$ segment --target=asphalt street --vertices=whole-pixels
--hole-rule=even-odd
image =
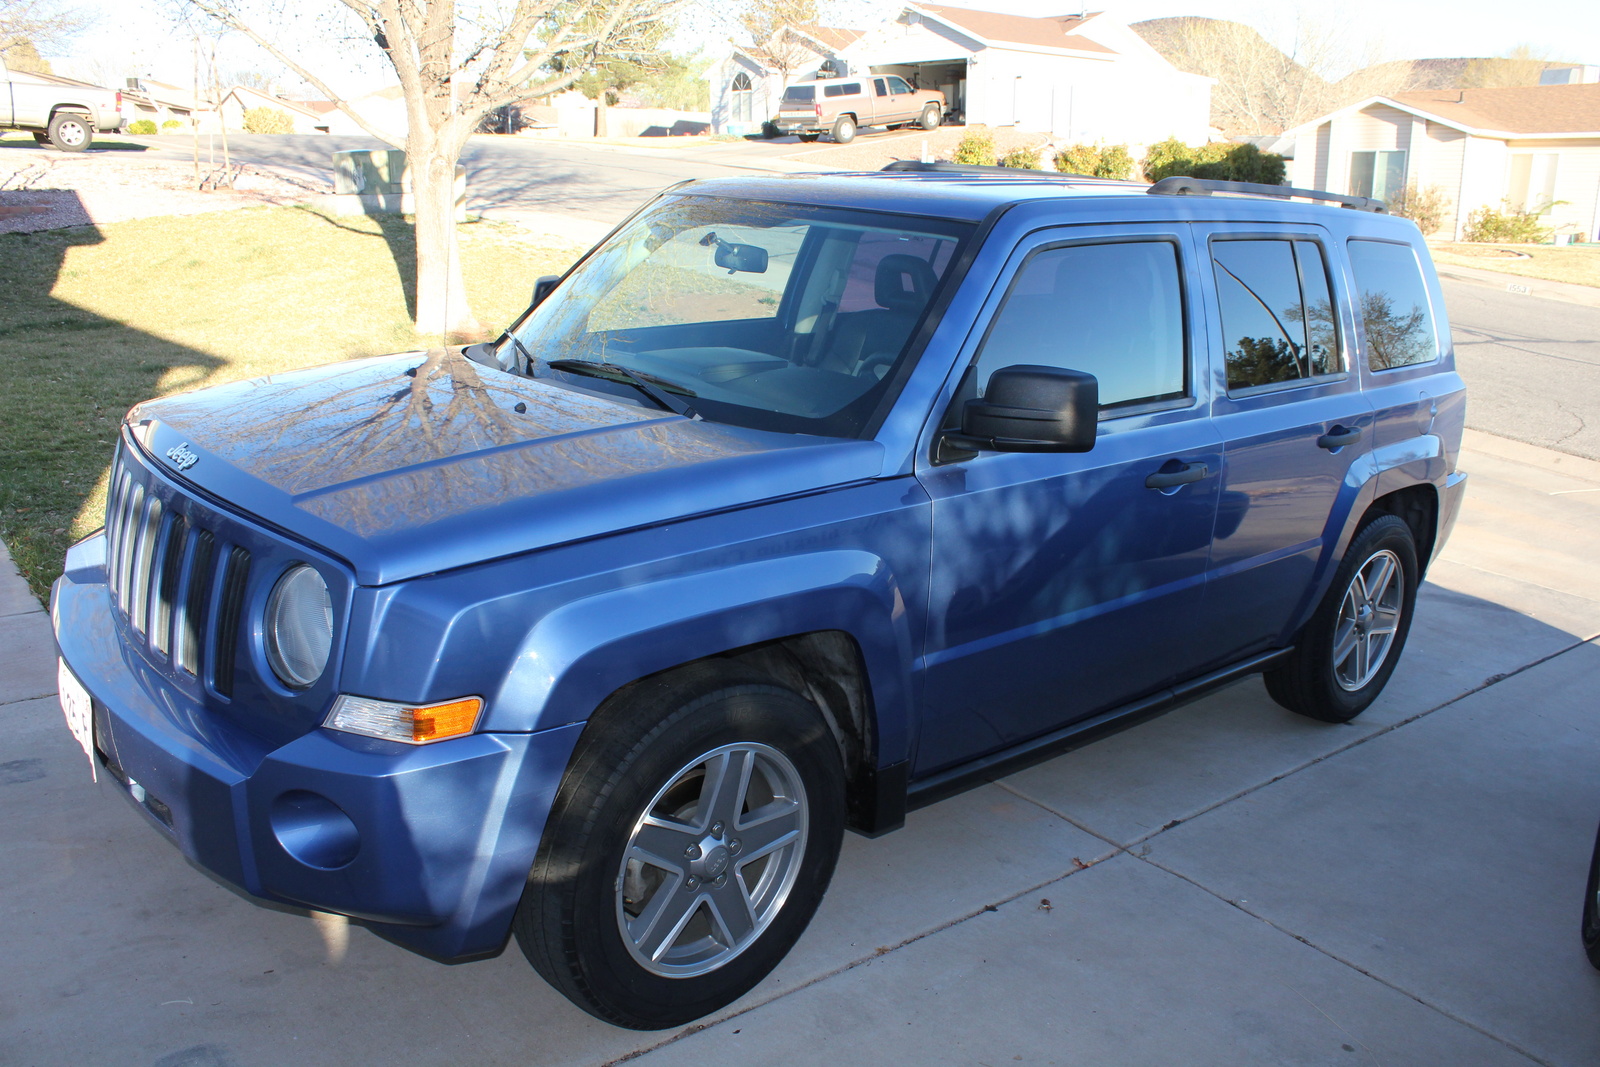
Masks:
[[[1593,459],[1600,459],[1600,308],[1527,297],[1471,282],[1442,280],[1455,343],[1458,368],[1469,387],[1468,426],[1501,436]]]
[[[460,159],[467,168],[470,211],[557,212],[603,223],[614,224],[660,190],[681,180],[751,173],[753,169],[739,164],[754,153],[760,158],[793,151],[793,146],[708,145],[696,150],[651,147],[627,151],[573,144],[550,139],[481,137],[470,140]],[[278,136],[231,135],[228,150],[235,161],[284,169],[326,180],[330,178],[333,152],[389,147],[374,138],[315,135]],[[193,149],[188,138],[126,138],[150,146],[141,158],[180,161],[191,160]],[[200,140],[202,154],[210,151],[204,139]],[[213,146],[221,159],[220,139]],[[705,155],[705,160],[683,157]]]

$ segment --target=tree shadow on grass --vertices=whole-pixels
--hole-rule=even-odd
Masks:
[[[67,545],[101,524],[100,503],[122,416],[131,405],[185,383],[200,384],[224,363],[218,357],[153,335],[52,296],[73,249],[101,244],[106,238],[93,225],[31,233],[0,234],[0,365],[5,381],[0,390],[0,534],[34,593],[43,599],[60,570]]]
[[[382,238],[395,264],[406,305],[407,317],[414,321],[416,316],[416,281],[417,257],[414,225],[403,216],[394,214],[376,214],[354,217],[348,222],[318,210],[306,208],[307,214],[331,226],[351,233]]]

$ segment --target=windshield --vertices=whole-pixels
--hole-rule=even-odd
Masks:
[[[514,328],[499,352],[501,363],[566,386],[652,404],[623,374],[580,365],[581,361],[624,367],[671,394],[693,398],[692,408],[706,419],[760,428],[836,436],[859,436],[890,396],[910,341],[969,226],[937,220],[702,197],[665,197],[588,258]]]

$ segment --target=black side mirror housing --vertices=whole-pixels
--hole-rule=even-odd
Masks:
[[[714,262],[718,267],[726,269],[731,272],[765,273],[768,267],[768,253],[766,249],[756,245],[719,241],[716,246],[714,254]]]
[[[984,397],[968,400],[963,407],[959,432],[945,432],[941,442],[974,451],[1028,452],[1089,452],[1095,445],[1098,423],[1098,383],[1092,373],[1036,365],[1015,365],[995,371],[990,377]]]
[[[537,279],[534,286],[532,296],[532,306],[536,307],[545,299],[561,280],[561,276],[555,275],[547,275]]]

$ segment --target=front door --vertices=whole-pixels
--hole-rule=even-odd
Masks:
[[[1045,231],[1017,250],[990,302],[987,324],[970,345],[970,383],[979,393],[995,369],[1020,364],[1060,366],[1096,374],[1102,407],[1099,436],[1093,451],[1081,454],[984,453],[964,460],[927,465],[917,473],[933,499],[932,576],[915,773],[923,774],[982,755],[1160,689],[1191,668],[1197,654],[1196,627],[1220,480],[1221,447],[1196,387],[1189,337],[1193,283],[1185,226],[1165,232],[1103,227]]]

